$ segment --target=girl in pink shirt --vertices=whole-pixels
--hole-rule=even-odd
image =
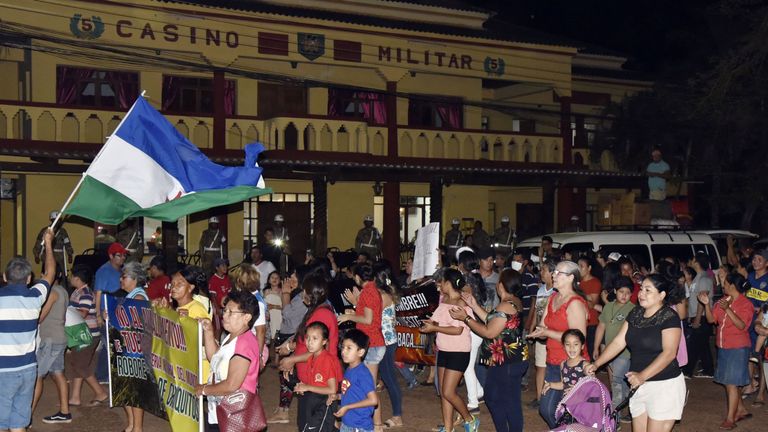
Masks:
[[[420,331],[426,333],[437,333],[436,342],[439,353],[437,357],[438,376],[443,420],[443,425],[452,425],[453,410],[456,409],[465,421],[465,431],[476,432],[479,426],[479,418],[471,415],[465,402],[457,393],[456,389],[463,374],[469,365],[471,345],[471,332],[465,321],[474,318],[473,312],[461,298],[462,289],[465,284],[465,280],[459,271],[454,269],[446,269],[443,274],[443,278],[439,285],[442,296],[442,301],[433,314],[430,320],[424,320]],[[466,311],[467,317],[464,322],[453,319],[450,315],[450,309],[461,308]]]

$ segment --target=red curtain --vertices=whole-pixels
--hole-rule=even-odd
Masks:
[[[366,120],[378,124],[386,124],[387,120],[387,113],[385,99],[383,94],[375,92],[355,92],[350,90],[330,88],[328,102],[328,116],[345,116],[349,114],[344,112],[347,104],[352,103],[360,104],[362,108],[362,117]]]
[[[436,109],[442,121],[444,127],[449,127],[453,129],[460,129],[462,121],[461,120],[461,112],[462,106],[459,104],[441,104],[436,106]]]
[[[94,71],[93,69],[79,68],[64,66],[57,66],[57,91],[56,100],[57,104],[72,104],[76,99],[78,88],[78,84],[80,80],[89,78]]]

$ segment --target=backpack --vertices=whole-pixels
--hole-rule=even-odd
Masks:
[[[598,378],[586,376],[580,379],[576,384],[559,403],[556,409],[555,415],[558,427],[553,430],[575,432],[579,431],[606,432],[616,432],[617,423],[613,413],[610,392]]]

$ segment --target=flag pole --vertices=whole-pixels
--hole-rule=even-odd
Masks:
[[[107,143],[105,143],[99,151],[91,163],[86,171],[82,173],[81,177],[58,213],[56,217],[52,222],[49,228],[53,230],[56,224],[61,218],[65,209],[67,208],[77,191],[78,191],[84,180],[90,167],[96,161],[106,148]],[[117,132],[125,121],[129,116],[136,105],[136,101],[134,103],[115,129],[112,134]],[[146,90],[142,90],[140,97],[146,97]]]

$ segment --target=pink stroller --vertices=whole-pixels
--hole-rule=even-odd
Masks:
[[[620,411],[628,405],[629,399],[634,393],[634,388],[629,394],[627,398],[613,410],[610,392],[600,380],[594,377],[583,377],[577,383],[560,402],[557,407],[555,415],[558,425],[552,432],[616,432]]]

